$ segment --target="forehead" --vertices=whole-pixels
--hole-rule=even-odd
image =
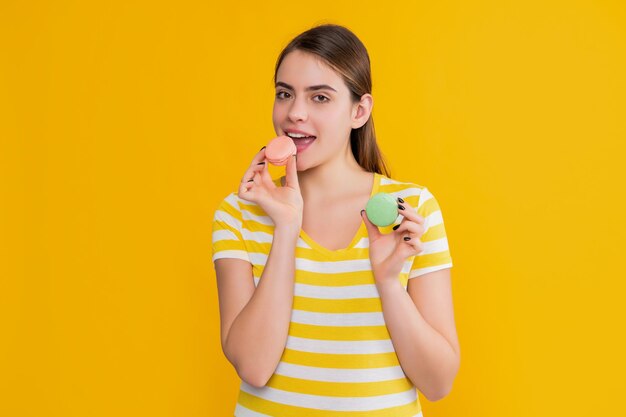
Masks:
[[[330,85],[338,91],[347,89],[343,82],[341,76],[337,73],[318,57],[312,54],[296,50],[286,55],[281,63],[277,73],[276,82],[284,82],[293,86],[297,89],[303,89],[311,85],[326,84]]]

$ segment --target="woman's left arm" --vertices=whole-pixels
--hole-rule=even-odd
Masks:
[[[455,326],[451,288],[450,267],[434,271],[409,279],[406,291],[401,283],[399,275],[407,258],[422,253],[424,246],[420,239],[425,230],[424,218],[418,214],[407,202],[400,200],[403,205],[398,204],[399,212],[405,217],[392,233],[384,234],[375,225],[370,222],[364,209],[360,212],[368,231],[370,259],[377,289],[381,300],[384,320],[403,371],[416,387],[429,401],[436,401],[448,395],[460,366],[460,350]]]
[[[408,291],[403,287],[399,279],[378,280],[376,284],[381,300],[384,318],[403,371],[421,393],[430,401],[437,401],[449,394],[460,365],[460,349],[456,332],[451,291],[450,267],[419,276],[408,280]]]

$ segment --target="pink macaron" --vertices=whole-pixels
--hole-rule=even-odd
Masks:
[[[291,138],[285,135],[282,135],[275,138],[269,142],[266,148],[265,153],[266,158],[272,165],[279,166],[286,165],[288,160],[291,155],[295,155],[297,152],[296,146]]]

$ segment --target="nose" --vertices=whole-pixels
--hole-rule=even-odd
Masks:
[[[305,98],[303,97],[302,101],[297,98],[293,100],[288,114],[289,119],[293,122],[298,121],[298,120],[302,121],[306,120],[307,115],[306,106],[304,102]]]

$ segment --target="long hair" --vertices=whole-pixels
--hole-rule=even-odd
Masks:
[[[368,53],[365,47],[355,34],[345,27],[334,24],[324,24],[313,27],[297,36],[281,51],[276,63],[274,75],[274,83],[275,85],[278,70],[285,56],[294,50],[298,50],[316,55],[341,76],[350,91],[352,103],[358,102],[363,94],[371,94],[372,88],[370,61]],[[358,164],[368,172],[374,172],[391,177],[391,173],[385,162],[377,143],[372,113],[367,122],[359,128],[351,130],[350,136],[351,150]]]

